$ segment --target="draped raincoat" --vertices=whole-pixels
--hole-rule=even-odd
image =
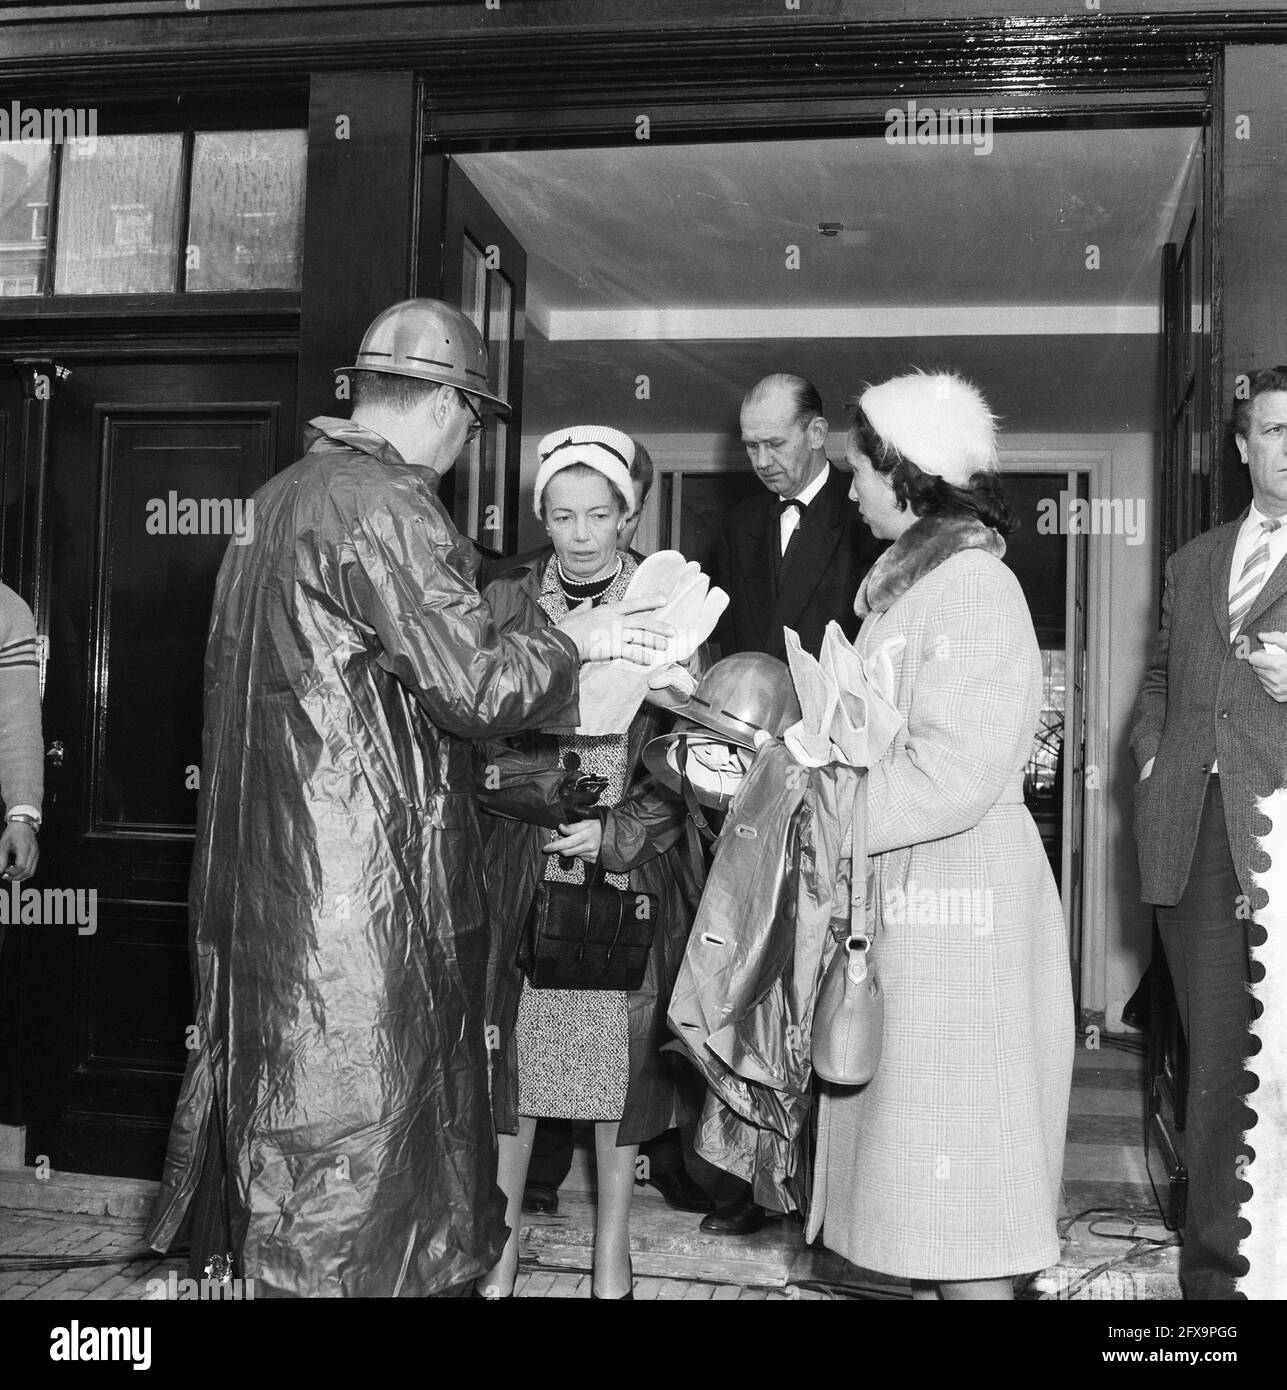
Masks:
[[[629,726],[627,750],[627,795],[605,815],[601,857],[605,871],[629,874],[631,888],[660,896],[658,925],[642,986],[628,996],[629,1078],[617,1142],[630,1145],[658,1135],[685,1117],[690,1095],[694,1109],[702,1088],[694,1072],[678,1057],[661,1053],[672,1038],[666,1023],[666,1010],[700,897],[703,874],[700,846],[681,800],[649,777],[637,778],[646,741],[664,732],[660,716],[646,704]],[[557,783],[562,780],[555,737],[527,734],[505,746],[494,742],[480,748],[477,785],[480,804],[493,814],[484,818],[488,865],[488,895],[495,939],[488,988],[488,1020],[494,1025],[493,1100],[498,1129],[513,1132],[518,1124],[515,1026],[523,976],[515,961],[519,937],[543,870],[539,824],[557,825]],[[499,577],[484,592],[502,632],[528,632],[546,629],[550,621],[538,602],[547,559],[543,557]]]
[[[552,628],[500,636],[473,583],[473,556],[435,497],[436,475],[408,465],[385,439],[348,421],[320,417],[310,452],[255,494],[251,543],[230,545],[219,574],[208,641],[201,799],[190,899],[200,1038],[182,1086],[160,1195],[146,1239],[166,1249],[193,1195],[208,1145],[224,1145],[234,1245],[258,1294],[424,1296],[464,1283],[498,1259],[506,1233],[489,1108],[483,1007],[488,938],[480,833],[471,787],[471,739],[575,721],[579,660],[573,640]]]

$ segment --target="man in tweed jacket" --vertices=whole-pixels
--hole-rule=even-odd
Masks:
[[[1249,399],[1238,404],[1233,423],[1238,450],[1250,473],[1254,501],[1239,519],[1200,535],[1167,562],[1161,628],[1135,705],[1130,743],[1141,775],[1136,788],[1135,826],[1144,900],[1157,905],[1157,919],[1190,1054],[1185,1148],[1189,1193],[1180,1276],[1186,1298],[1231,1299],[1241,1266],[1238,1256],[1239,1171],[1250,1151],[1243,1134],[1253,1119],[1241,1100],[1249,1034],[1249,921],[1260,903],[1250,873],[1265,866],[1255,838],[1269,827],[1256,811],[1256,800],[1287,783],[1287,523],[1287,366],[1256,373]]]

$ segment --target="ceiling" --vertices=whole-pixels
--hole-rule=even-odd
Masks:
[[[510,152],[458,156],[463,170],[528,251],[528,313],[524,429],[534,433],[595,413],[631,430],[733,430],[742,391],[769,370],[796,370],[816,381],[832,414],[863,380],[878,380],[910,365],[951,365],[975,378],[1013,430],[1156,430],[1161,252],[1201,137],[1194,128],[997,131],[986,144],[897,145],[877,138]],[[650,397],[636,400],[638,376],[649,376]],[[840,224],[835,236],[819,235],[819,222]],[[798,247],[798,268],[788,268],[789,247]]]

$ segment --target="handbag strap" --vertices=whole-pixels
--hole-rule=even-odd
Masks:
[[[867,797],[867,773],[862,771],[859,775],[853,798],[851,813],[850,917],[849,944],[859,938],[865,940],[870,948],[876,933],[868,930],[866,906],[867,863],[866,844]]]
[[[581,965],[589,945],[593,906],[593,892],[596,887],[603,886],[606,872],[602,862],[602,844],[593,864],[585,873],[585,883],[583,925],[583,938],[577,957],[577,966]],[[617,889],[618,917],[612,941],[608,950],[606,961],[610,962],[619,940],[624,918],[624,896]]]

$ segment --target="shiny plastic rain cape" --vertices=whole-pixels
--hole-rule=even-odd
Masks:
[[[833,914],[848,917],[848,856],[841,853],[854,795],[862,794],[860,771],[834,764],[812,770],[801,767],[780,743],[761,749],[725,820],[669,1009],[670,1027],[705,1075],[709,1089],[695,1146],[703,1158],[753,1184],[754,1200],[779,1212],[806,1207],[809,1179],[805,1138],[810,1106],[812,1014],[821,974],[836,944],[828,928]]]
[[[165,1249],[175,1236],[221,1122],[225,1126],[233,1239],[258,1296],[425,1296],[465,1282],[496,1260],[505,1234],[488,1097],[483,1008],[488,942],[480,832],[472,796],[470,740],[546,725],[575,726],[578,661],[574,642],[554,629],[501,637],[473,584],[473,556],[437,500],[435,474],[408,466],[384,439],[348,421],[320,418],[312,450],[255,494],[253,542],[229,547],[218,577],[207,651],[202,783],[190,901],[199,1040],[186,1073],[148,1242]]]

